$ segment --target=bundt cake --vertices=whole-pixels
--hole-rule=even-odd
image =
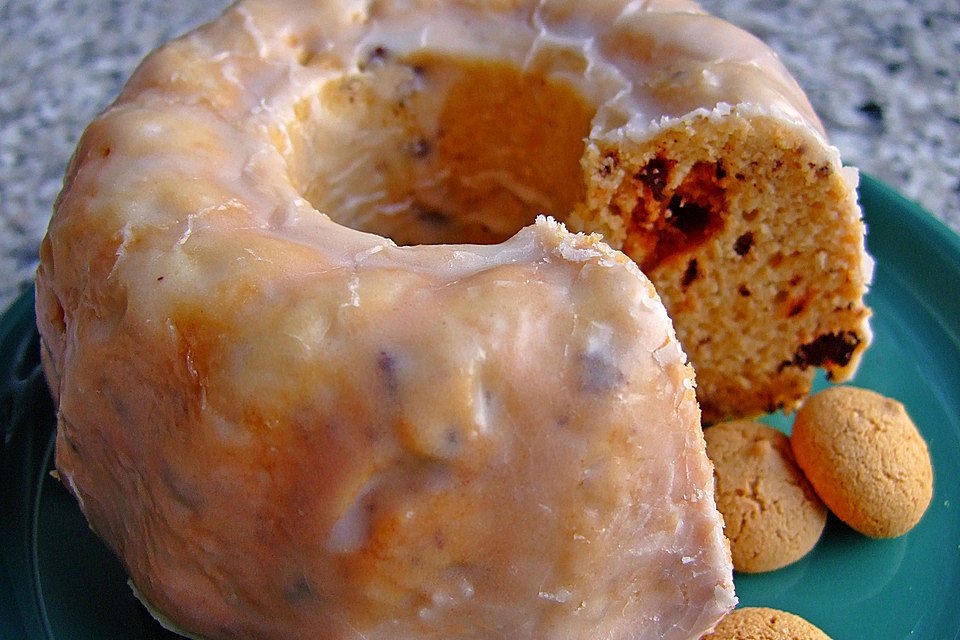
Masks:
[[[847,376],[870,339],[862,297],[869,275],[851,170],[842,168],[800,89],[763,44],[687,2],[602,0],[242,0],[213,22],[151,53],[113,104],[88,127],[74,155],[45,240],[37,276],[37,311],[45,370],[57,404],[57,467],[93,527],[123,561],[138,594],[166,624],[206,638],[697,639],[735,604],[729,555],[716,507],[695,392],[708,419],[791,406],[805,394],[814,365]],[[697,386],[680,344],[693,356]]]

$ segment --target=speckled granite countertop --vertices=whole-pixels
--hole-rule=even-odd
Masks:
[[[747,29],[774,46],[807,92],[833,140],[848,162],[877,177],[917,202],[960,232],[960,4],[955,0],[827,0],[704,0],[705,8]],[[23,284],[32,278],[38,249],[67,160],[85,125],[111,101],[141,58],[160,43],[216,16],[227,3],[223,0],[98,0],[0,0],[0,308],[5,307]]]

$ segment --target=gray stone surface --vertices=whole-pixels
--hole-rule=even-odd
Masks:
[[[827,0],[704,0],[706,8],[755,33],[774,47],[806,90],[832,138],[846,159],[923,205],[952,228],[960,232],[960,4],[955,0]],[[158,44],[216,15],[227,3],[223,0],[95,0],[0,0],[0,308],[4,307],[32,276],[38,249],[67,160],[85,125],[112,100],[139,60]]]

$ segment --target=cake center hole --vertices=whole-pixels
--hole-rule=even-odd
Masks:
[[[329,81],[317,95],[301,99],[296,108],[296,119],[288,128],[290,143],[286,153],[294,182],[304,199],[342,225],[392,238],[397,244],[493,243],[505,240],[542,213],[564,218],[585,193],[580,161],[594,110],[567,84],[523,72],[507,64],[427,56],[397,60],[385,48],[375,48],[360,73]]]

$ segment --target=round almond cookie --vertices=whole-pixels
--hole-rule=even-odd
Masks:
[[[830,640],[829,636],[808,621],[794,614],[769,608],[748,608],[735,609],[719,623],[713,632],[702,637],[701,640]]]
[[[859,532],[874,538],[887,538],[902,535],[919,522],[931,500],[933,489],[933,470],[927,445],[901,403],[873,391],[849,386],[830,387],[810,397],[797,413],[791,438],[791,442],[797,461],[821,498],[838,517]]]
[[[762,572],[777,569],[797,561],[815,546],[825,526],[827,510],[795,462],[788,437],[776,429],[747,419],[716,424],[705,431],[708,455],[715,467],[717,505],[725,521],[725,533],[730,541],[734,569],[741,572]]]

